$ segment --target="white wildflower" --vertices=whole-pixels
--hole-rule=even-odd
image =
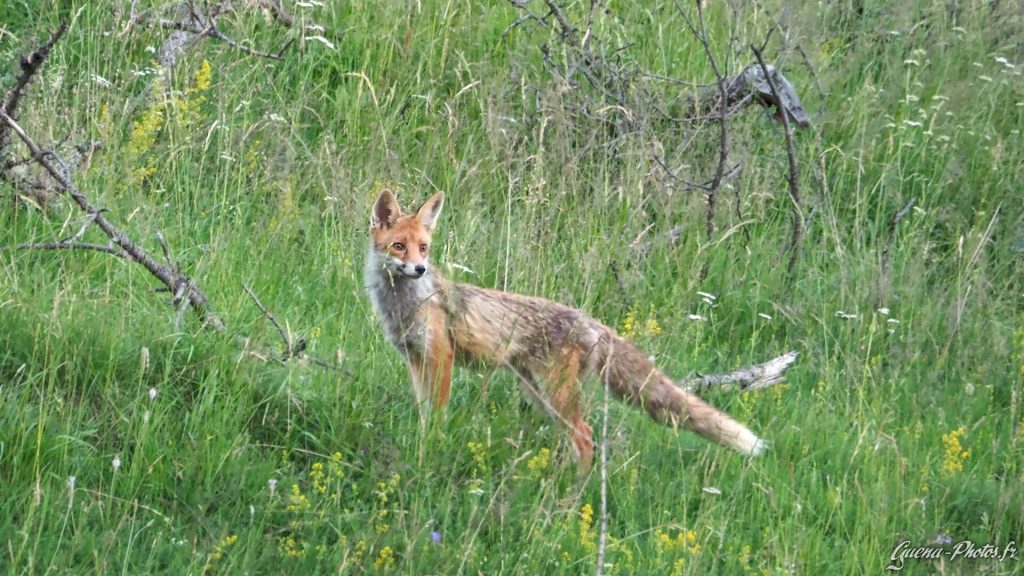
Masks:
[[[335,45],[323,36],[321,35],[314,35],[312,36],[308,36],[303,39],[307,40],[307,41],[311,40],[315,40],[322,43],[332,50],[335,49]]]
[[[1004,57],[1000,56],[995,58],[995,61],[999,63],[1005,65],[1003,66],[1009,69],[1013,69],[1016,68],[1016,65],[1010,62]]]

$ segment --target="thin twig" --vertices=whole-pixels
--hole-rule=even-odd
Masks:
[[[544,0],[548,7],[559,23],[562,36],[571,44],[577,47],[581,46],[576,36],[576,29],[568,19],[557,3],[553,0]]]
[[[629,297],[628,292],[621,276],[617,260],[613,259],[610,263],[610,269],[618,287],[623,304],[623,305],[627,310],[632,307],[632,302]]]
[[[274,325],[282,339],[284,347],[284,359],[294,356],[293,352],[292,341],[288,333],[277,320],[273,314],[266,308],[248,285],[243,284],[243,287],[247,294],[251,297],[255,304],[267,319]]]
[[[714,237],[717,195],[721,187],[726,170],[730,148],[727,120],[728,108],[728,99],[727,80],[720,69],[707,37],[707,29],[701,1],[696,3],[700,30],[696,28],[694,24],[676,0],[675,5],[687,24],[691,32],[701,44],[714,74],[718,91],[718,100],[719,116],[718,120],[719,134],[719,156],[715,173],[706,190],[706,201],[707,207],[705,224],[707,240],[710,243]],[[700,280],[704,280],[708,276],[710,259],[705,259],[700,271]]]
[[[779,116],[783,125],[787,155],[789,163],[789,174],[787,178],[789,186],[789,193],[793,208],[793,223],[790,243],[787,249],[791,253],[787,269],[791,282],[799,256],[804,226],[804,221],[799,189],[799,168],[796,158],[794,142],[788,114],[782,108],[783,99],[777,87],[773,77],[764,61],[761,50],[752,43],[750,47],[755,55],[775,100],[779,103]]]
[[[901,221],[910,211],[916,203],[918,197],[914,196],[906,204],[891,217],[888,227],[886,244],[881,254],[881,260],[879,282],[879,298],[880,306],[884,304],[886,289],[888,278],[889,257],[890,251],[894,242],[897,226]]]
[[[179,270],[172,258],[168,244],[161,230],[158,229],[155,234],[162,251],[166,264],[174,270]]]
[[[127,253],[108,244],[106,245],[102,244],[66,241],[54,242],[26,243],[11,246],[0,246],[0,251],[11,250],[80,250],[95,251],[109,254],[122,259],[130,259]]]

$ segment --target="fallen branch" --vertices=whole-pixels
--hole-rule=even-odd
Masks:
[[[148,252],[128,238],[122,231],[105,217],[100,209],[92,205],[83,193],[70,180],[63,162],[51,152],[42,149],[3,108],[0,108],[0,120],[13,130],[29,149],[35,161],[47,171],[60,186],[106,235],[117,246],[126,253],[128,258],[141,265],[164,284],[173,295],[181,293],[201,320],[221,331],[225,325],[215,314],[210,311],[207,297],[189,278],[156,261]]]
[[[730,373],[702,375],[677,382],[676,384],[685,390],[696,393],[708,390],[715,386],[727,387],[736,383],[740,391],[751,391],[766,388],[784,381],[784,372],[798,357],[798,352],[789,352],[764,363],[738,369]]]

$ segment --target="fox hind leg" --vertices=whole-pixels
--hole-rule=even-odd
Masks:
[[[571,444],[578,462],[581,475],[585,473],[591,468],[593,460],[593,430],[585,419],[585,414],[582,404],[582,384],[580,378],[581,362],[581,350],[574,346],[565,346],[544,375],[546,390],[559,419],[569,428]]]

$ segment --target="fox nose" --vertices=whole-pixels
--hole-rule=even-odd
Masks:
[[[426,266],[422,264],[419,264],[415,266],[415,271],[418,275],[422,276],[426,271]]]

